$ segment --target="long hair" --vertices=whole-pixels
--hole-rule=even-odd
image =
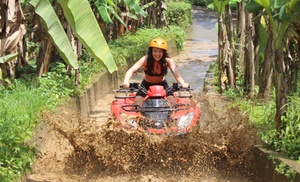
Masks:
[[[153,71],[154,67],[154,62],[155,60],[152,54],[152,49],[154,48],[150,47],[148,50],[147,63],[147,68],[146,73],[151,73]],[[169,56],[166,50],[163,50],[163,55],[159,62],[159,63],[161,66],[161,74],[167,74],[168,68],[166,60],[166,58],[169,58]]]

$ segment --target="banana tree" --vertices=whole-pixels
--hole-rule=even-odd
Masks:
[[[105,22],[107,27],[108,26],[115,26],[110,30],[113,31],[113,36],[119,35],[123,35],[125,30],[125,33],[131,25],[133,20],[138,20],[138,16],[146,17],[148,15],[147,14],[144,9],[147,8],[155,3],[153,0],[152,2],[142,5],[144,6],[140,6],[140,1],[138,0],[125,0],[117,1],[113,2],[112,0],[92,0],[93,3],[97,9],[101,17],[101,20],[99,20],[102,28],[104,30]],[[114,21],[113,19],[119,20],[117,21],[119,22]],[[101,22],[102,20],[103,22],[102,24]],[[106,38],[109,39],[109,37]]]
[[[117,69],[116,64],[102,33],[91,8],[88,0],[58,0],[63,10],[65,16],[68,22],[71,26],[73,31],[82,44],[84,45],[94,58],[96,60],[101,64],[106,67],[109,72],[111,73]],[[49,35],[57,49],[59,50],[60,54],[66,63],[73,68],[78,69],[78,61],[73,51],[67,36],[52,6],[48,0],[31,0],[30,4],[31,3],[34,7],[36,12],[42,19]]]
[[[115,10],[117,6],[117,5],[110,0],[93,0],[95,5],[97,6],[98,11],[105,23],[112,23],[111,15],[121,22],[122,24],[126,26],[126,25],[123,20]],[[129,11],[130,12],[121,12],[125,15],[131,18],[137,19],[136,14],[139,14],[143,16],[143,17],[147,16],[147,13],[142,9],[144,8],[154,4],[154,1],[150,3],[148,3],[142,7],[139,6],[140,1],[132,0],[124,0],[120,2],[123,3],[128,7]]]
[[[110,0],[93,0],[95,5],[97,8],[100,15],[104,22],[110,24],[108,23],[113,23],[112,18],[111,20],[111,15],[112,15],[124,25],[126,25],[123,20],[118,14],[115,10],[117,5]]]
[[[300,16],[299,12],[300,2],[297,0],[279,0],[275,1],[263,0],[256,0],[250,1],[247,5],[247,11],[252,12],[258,11],[262,11],[264,13],[261,15],[266,15],[265,18],[269,20],[270,24],[270,29],[272,36],[272,43],[274,58],[273,62],[274,68],[274,81],[276,96],[276,114],[275,118],[276,128],[278,130],[282,127],[281,122],[281,116],[285,114],[287,99],[287,87],[288,89],[287,81],[288,73],[286,65],[283,54],[286,43],[289,38],[298,36],[295,32],[291,26],[291,24],[296,23],[300,24]]]
[[[20,1],[11,0],[13,1],[1,1],[0,4],[0,60],[1,58],[0,67],[0,80],[8,78],[15,79],[16,61],[12,61],[16,58],[15,54],[18,50],[18,43],[22,40],[25,33],[26,32],[24,24],[23,25],[24,16],[21,8]]]
[[[229,84],[234,88],[235,87],[234,74],[232,60],[232,54],[233,48],[232,50],[231,33],[232,35],[231,28],[227,26],[231,26],[232,25],[225,21],[228,20],[228,12],[229,8],[230,0],[214,0],[213,3],[213,8],[217,11],[218,15],[218,51],[219,49],[218,58],[219,82],[219,84],[222,92],[226,89]]]
[[[143,7],[141,7],[139,6],[140,2],[140,0],[124,0],[125,3],[129,8],[130,15],[129,13],[128,16],[132,17],[138,14],[144,16],[142,17],[146,17],[147,15],[147,14],[144,10],[144,8],[147,8],[153,5],[154,3],[154,1],[147,3],[144,4]]]

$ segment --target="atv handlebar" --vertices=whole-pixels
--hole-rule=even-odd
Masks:
[[[129,88],[124,88],[123,85],[120,85],[118,90],[115,90],[115,98],[133,98],[136,96],[130,96],[130,93],[133,93],[138,91],[140,84],[141,83],[135,82],[131,82],[133,83],[129,83]],[[188,88],[185,88],[181,86],[181,85],[177,83],[173,83],[172,86],[171,85],[173,91],[178,92],[178,97],[182,98],[191,97],[191,91],[194,89],[191,89],[189,85]],[[125,95],[123,96],[117,95],[117,93],[125,93]],[[188,96],[181,93],[183,92],[187,92],[189,93]]]
[[[194,90],[189,87],[191,86],[188,86],[188,88],[181,87],[183,86],[177,83],[173,83],[173,85],[172,86],[174,91],[185,90],[185,91],[189,91],[192,90],[190,91]]]
[[[124,88],[123,85],[120,85],[120,87],[119,85],[120,89],[132,90],[139,89],[140,83],[136,82],[131,82],[133,83],[129,83],[129,88]],[[181,86],[181,85],[177,83],[173,83],[172,86],[172,87],[174,91],[183,90],[189,91],[190,90],[194,90],[190,88],[190,86],[187,87],[189,88],[185,88]]]
[[[126,88],[122,85],[119,86],[119,91],[126,91],[124,90],[128,91],[132,91],[130,92],[137,91],[139,87],[139,83],[130,83],[128,88]]]
[[[126,88],[122,85],[119,86],[119,90],[117,91],[126,91],[124,90],[128,91],[128,90],[132,92],[137,91],[139,88],[139,83],[135,82],[131,83],[129,83],[129,88]]]
[[[175,91],[179,94],[178,95],[177,97],[182,98],[192,98],[192,93],[190,92],[194,90],[190,88],[190,86],[187,87],[189,88],[185,88],[181,86],[181,85],[177,83],[173,83],[173,91]]]

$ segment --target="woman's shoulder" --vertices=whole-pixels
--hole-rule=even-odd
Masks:
[[[146,62],[147,60],[147,56],[146,55],[142,57],[137,61],[140,62]]]
[[[173,64],[174,60],[172,58],[169,57],[165,58],[165,59],[167,63],[171,63],[172,62]]]
[[[146,55],[142,57],[141,56],[140,61],[141,61],[143,66],[146,66],[147,62],[147,60],[148,56]]]

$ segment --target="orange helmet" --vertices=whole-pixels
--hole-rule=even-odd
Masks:
[[[167,51],[168,47],[167,43],[164,39],[158,38],[156,38],[152,40],[151,41],[149,45],[149,49],[151,47],[159,48],[163,49]]]

